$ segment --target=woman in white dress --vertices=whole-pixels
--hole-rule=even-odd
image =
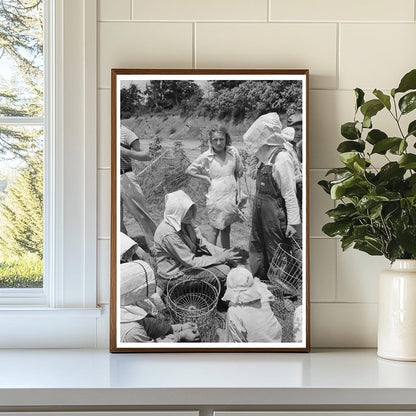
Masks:
[[[221,246],[226,249],[230,249],[230,227],[232,223],[238,221],[239,217],[238,210],[239,195],[238,178],[243,174],[243,167],[241,159],[237,149],[231,145],[231,138],[225,127],[221,125],[216,125],[211,129],[209,134],[210,142],[210,148],[199,156],[187,169],[187,173],[194,177],[207,181],[210,185],[207,195],[207,204],[209,221],[211,226],[211,232],[207,239],[211,244],[217,244],[218,237],[220,237]]]

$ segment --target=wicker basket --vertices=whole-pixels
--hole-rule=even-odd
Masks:
[[[293,245],[282,243],[279,244],[271,262],[267,275],[274,288],[274,292],[279,292],[284,295],[289,295],[294,296],[299,294],[302,281],[302,261],[291,253],[294,251],[292,249]]]
[[[220,291],[220,283],[218,279],[212,272],[202,269],[194,269],[187,272],[186,275],[176,280],[168,282],[166,297],[166,303],[171,313],[173,320],[178,323],[193,322],[197,324],[199,329],[206,327],[210,324],[216,309]]]

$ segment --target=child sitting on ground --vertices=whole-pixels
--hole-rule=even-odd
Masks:
[[[243,267],[238,267],[233,269],[228,273],[226,283],[227,289],[222,299],[229,302],[229,307],[227,313],[226,342],[282,342],[282,328],[270,307],[270,302],[274,301],[274,297],[265,284],[261,282],[258,278],[254,278],[250,271]]]

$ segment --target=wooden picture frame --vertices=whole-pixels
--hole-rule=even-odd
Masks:
[[[308,352],[310,348],[309,301],[308,106],[309,70],[201,70],[113,69],[111,89],[111,295],[110,304],[110,352]],[[230,244],[231,250],[213,247],[214,240],[216,246]]]

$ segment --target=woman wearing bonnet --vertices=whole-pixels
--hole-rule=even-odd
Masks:
[[[238,267],[233,269],[228,273],[227,280],[227,288],[222,300],[230,302],[227,313],[226,333],[225,336],[227,342],[281,342],[282,338],[282,327],[273,313],[270,304],[275,298],[267,288],[266,284],[261,282],[258,278],[254,278],[250,271],[243,267]]]

